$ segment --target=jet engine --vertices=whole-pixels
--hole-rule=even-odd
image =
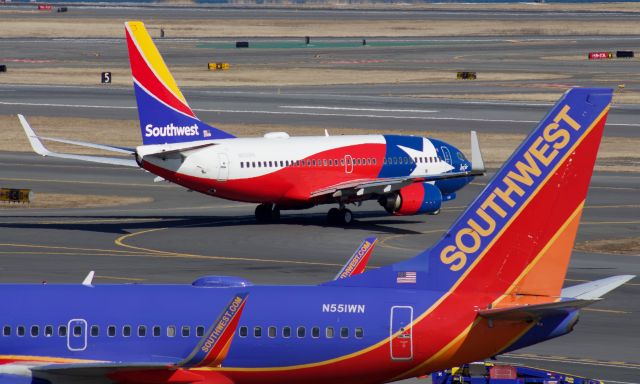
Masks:
[[[383,206],[388,213],[401,216],[408,215],[412,215],[424,213],[429,214],[438,214],[442,203],[443,199],[440,189],[432,184],[428,183],[415,183],[401,189],[397,192],[388,195],[382,196],[379,200],[380,205]]]

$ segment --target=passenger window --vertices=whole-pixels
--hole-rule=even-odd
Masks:
[[[314,160],[316,159],[312,160],[312,165],[315,166],[316,166],[316,160]]]
[[[284,326],[282,330],[282,336],[285,338],[290,338],[291,336],[291,327],[288,326]]]
[[[311,337],[314,338],[319,338],[320,334],[320,328],[318,327],[313,327],[311,330]]]
[[[269,163],[268,161],[269,167],[273,167],[272,162],[273,161],[269,161]]]
[[[349,329],[346,327],[342,327],[340,330],[340,337],[343,338],[348,338],[349,334]]]
[[[138,328],[138,337],[146,337],[147,330],[146,326],[142,325],[139,325]]]
[[[283,167],[284,165],[284,163],[281,159],[280,163],[280,167]]]
[[[372,164],[375,165],[377,164],[377,161],[374,157],[372,160]]]
[[[190,327],[188,326],[182,326],[181,331],[181,332],[182,337],[189,337],[190,335]]]
[[[254,328],[254,337],[259,338],[262,336],[262,328],[258,326],[257,326],[255,327]]]
[[[131,335],[131,326],[128,325],[124,325],[122,329],[122,335],[125,337],[130,337]]]
[[[240,168],[244,168],[244,162],[240,162]]]
[[[334,160],[330,159],[329,158],[328,163],[329,166],[333,166],[333,161]]]
[[[98,337],[99,335],[99,326],[95,325],[92,325],[90,329],[90,335],[93,337]]]
[[[199,337],[203,337],[205,331],[204,326],[197,326],[196,329],[196,336]]]
[[[3,336],[10,336],[11,334],[11,326],[4,326],[3,329]]]
[[[341,159],[340,161],[340,165],[343,166],[344,166],[344,159]]]
[[[58,329],[58,336],[62,337],[66,337],[67,335],[67,327],[64,325],[60,325]]]
[[[242,337],[246,337],[248,334],[248,328],[245,326],[241,326],[239,330],[239,336]]]
[[[157,326],[153,326],[152,333],[153,333],[153,337],[160,337],[161,333],[161,327],[156,325]]]
[[[297,337],[300,338],[304,338],[306,333],[306,328],[301,326],[297,328]]]
[[[359,327],[357,328],[355,328],[355,337],[359,339],[363,338],[363,328]]]
[[[398,161],[396,157],[393,157],[393,164],[396,165],[397,165]]]
[[[256,163],[254,162],[252,162],[251,165],[252,168],[255,168],[256,167]]]
[[[16,334],[21,337],[25,335],[25,326],[19,325],[17,328]]]
[[[76,337],[80,337],[82,334],[82,326],[77,325],[73,327],[73,336]]]
[[[307,160],[307,166],[309,166],[310,168],[311,164],[311,160]],[[314,160],[314,164],[315,166],[315,162]]]
[[[109,325],[107,328],[107,336],[110,337],[115,337],[116,335],[116,326],[112,325]]]
[[[334,333],[335,335],[334,328],[332,327],[327,327],[325,331],[325,334],[326,338],[334,338]]]
[[[417,163],[417,157],[414,157],[413,162],[416,163]]]
[[[327,166],[327,161],[325,158],[323,161],[323,166]]]
[[[359,158],[357,159],[356,160],[356,165],[361,165],[361,159]]]
[[[53,326],[49,325],[46,325],[44,331],[44,335],[45,337],[49,337],[53,336]]]
[[[37,337],[39,334],[39,326],[35,325],[32,325],[30,331],[30,335],[33,337]]]
[[[167,327],[167,336],[170,337],[175,337],[176,335],[176,327],[172,325],[171,325]]]
[[[277,330],[275,326],[272,326],[268,327],[268,337],[271,338],[275,338],[277,334]]]

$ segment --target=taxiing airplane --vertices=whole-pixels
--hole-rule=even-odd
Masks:
[[[143,145],[136,148],[126,148],[37,136],[22,115],[20,120],[34,149],[38,154],[103,163],[141,167],[165,180],[205,194],[237,201],[259,203],[255,211],[256,218],[261,221],[278,220],[281,210],[304,209],[321,204],[338,204],[339,208],[332,208],[328,215],[330,222],[347,224],[352,221],[352,213],[345,205],[375,199],[390,213],[396,215],[437,214],[443,201],[454,200],[457,191],[469,183],[475,176],[485,173],[476,134],[471,134],[472,162],[468,161],[462,152],[453,146],[440,140],[411,136],[387,135],[356,135],[292,137],[283,132],[273,132],[257,138],[240,138],[204,123],[197,118],[184,97],[145,28],[142,22],[126,22],[126,36],[139,114]],[[130,155],[136,159],[111,158],[54,153],[46,149],[40,139],[87,146]]]
[[[612,97],[611,89],[576,88],[568,91],[437,243],[409,260],[363,272],[363,264],[376,239],[367,239],[334,280],[311,286],[261,286],[237,277],[207,276],[186,285],[92,285],[90,274],[83,284],[12,284],[0,285],[2,308],[0,315],[0,383],[161,383],[246,384],[327,383],[363,384],[391,382],[502,354],[569,333],[577,322],[580,308],[598,302],[601,296],[634,277],[618,276],[562,288]]]

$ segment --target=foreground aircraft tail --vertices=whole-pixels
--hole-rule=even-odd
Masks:
[[[468,290],[497,293],[509,297],[524,295],[543,297],[556,297],[560,295],[603,131],[612,96],[612,89],[575,88],[568,91],[519,147],[475,200],[435,245],[410,260],[342,280],[344,285],[399,286],[446,291]]]
[[[191,142],[202,140],[233,138],[231,134],[205,124],[196,117],[176,83],[142,22],[132,21],[125,23],[126,37],[142,133],[143,145]]]

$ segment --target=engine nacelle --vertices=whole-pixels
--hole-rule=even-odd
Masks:
[[[439,188],[429,183],[415,183],[401,189],[396,193],[385,196],[379,199],[379,203],[383,206],[388,213],[396,215],[412,215],[425,213],[428,214],[436,214],[439,212],[443,199]]]

